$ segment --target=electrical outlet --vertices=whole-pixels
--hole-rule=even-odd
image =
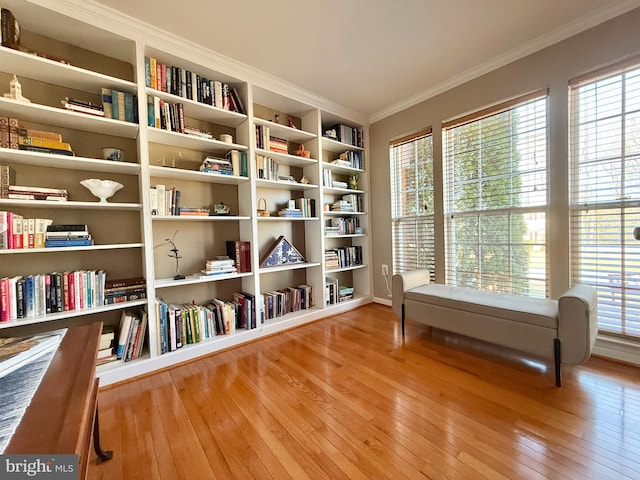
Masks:
[[[381,269],[381,273],[383,277],[389,276],[388,275],[388,265],[384,264],[382,264]]]

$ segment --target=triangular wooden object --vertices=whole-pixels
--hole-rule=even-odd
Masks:
[[[286,240],[284,236],[280,236],[263,257],[260,263],[260,267],[267,267],[283,265],[294,263],[304,263],[307,261],[300,253],[290,242]]]

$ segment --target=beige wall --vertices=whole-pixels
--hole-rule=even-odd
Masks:
[[[392,265],[392,247],[388,148],[391,140],[432,125],[434,142],[434,169],[436,177],[436,281],[444,282],[444,267],[442,183],[437,178],[442,176],[442,157],[441,124],[443,120],[516,96],[545,87],[549,88],[549,108],[550,209],[549,222],[551,296],[557,298],[569,286],[568,177],[568,114],[568,80],[577,75],[634,54],[640,54],[640,8],[635,10],[475,79],[370,125],[370,191],[377,193],[370,198],[372,244],[372,270],[374,278],[374,295],[379,298],[389,299],[384,280],[379,274],[382,264]]]

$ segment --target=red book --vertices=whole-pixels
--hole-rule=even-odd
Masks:
[[[5,277],[0,279],[0,321],[5,322],[10,320],[10,304],[9,281],[9,277]]]
[[[71,308],[71,303],[69,283],[70,272],[66,271],[62,273],[63,293],[63,299],[64,311],[69,311]]]

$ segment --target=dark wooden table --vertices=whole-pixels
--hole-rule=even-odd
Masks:
[[[111,459],[111,452],[104,451],[100,448],[97,400],[98,381],[95,375],[95,366],[102,326],[101,321],[87,326],[73,327],[68,329],[51,362],[31,402],[4,452],[6,454],[77,454],[79,459],[79,478],[85,478],[89,459],[89,453],[92,441],[99,461]]]

